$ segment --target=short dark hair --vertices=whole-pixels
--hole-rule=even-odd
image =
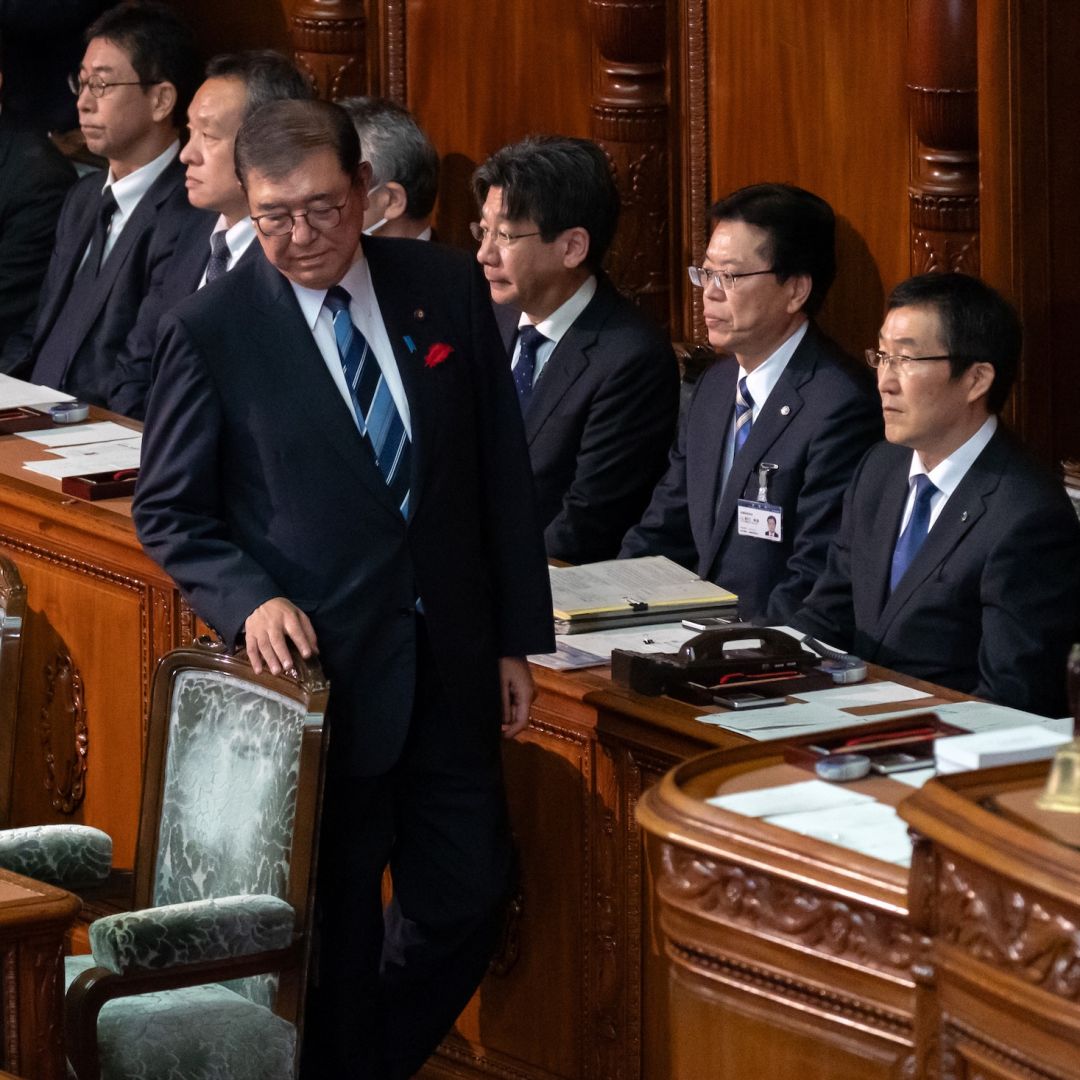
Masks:
[[[360,163],[360,142],[347,112],[339,106],[322,100],[276,100],[264,105],[245,119],[237,135],[234,151],[238,178],[246,188],[245,178],[250,170],[257,170],[271,179],[280,179],[296,169],[308,155],[321,149],[329,149],[334,152],[343,171],[351,178],[356,177]]]
[[[585,228],[590,239],[586,265],[597,272],[614,236],[619,212],[619,197],[608,159],[599,146],[590,140],[558,136],[533,136],[497,151],[473,173],[473,187],[478,204],[482,205],[493,186],[502,189],[504,214],[510,220],[534,221],[544,242],[552,242],[561,231],[575,227]]]
[[[283,99],[308,100],[314,98],[314,91],[309,81],[286,56],[274,50],[260,49],[223,54],[213,57],[205,68],[205,78],[234,78],[243,82],[246,90],[245,119],[268,102]]]
[[[406,215],[413,219],[424,219],[431,214],[438,193],[439,157],[433,145],[409,111],[391,99],[371,97],[350,97],[338,102],[349,114],[360,138],[362,157],[372,165],[372,185],[393,181],[401,185],[406,195]]]
[[[1016,377],[1022,345],[1022,326],[1015,309],[993,288],[978,278],[962,273],[925,273],[909,278],[892,289],[886,303],[887,312],[900,307],[923,307],[935,310],[941,325],[944,345],[950,357],[951,377],[955,379],[975,363],[984,362],[993,365],[995,376],[987,395],[987,407],[994,414],[1003,408]]]
[[[118,4],[104,12],[86,31],[84,36],[87,43],[99,38],[111,41],[126,53],[139,79],[148,83],[170,82],[175,88],[177,96],[171,119],[177,128],[182,124],[192,97],[200,82],[201,58],[194,32],[169,5],[148,0],[143,2]]]
[[[830,205],[817,195],[790,184],[767,183],[743,187],[715,203],[709,211],[713,227],[724,221],[740,221],[766,231],[770,250],[765,255],[781,283],[794,275],[807,274],[811,279],[811,290],[803,308],[809,316],[817,315],[836,275],[835,234],[835,215]]]

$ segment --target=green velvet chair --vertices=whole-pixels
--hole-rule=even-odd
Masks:
[[[247,660],[210,645],[170,652],[159,663],[153,684],[134,888],[135,911],[106,916],[89,926],[92,955],[68,957],[65,1029],[69,1065],[80,1080],[286,1080],[295,1076],[307,963],[326,730],[323,721],[327,689],[318,667],[300,663],[288,676],[254,675]]]

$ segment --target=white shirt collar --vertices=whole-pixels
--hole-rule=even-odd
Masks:
[[[250,216],[245,216],[229,228],[224,215],[220,215],[210,235],[212,236],[225,229],[225,238],[229,251],[229,267],[234,266],[236,262],[246,251],[248,247],[255,238],[255,227]]]
[[[357,258],[338,284],[347,290],[355,302],[360,297],[370,295],[372,288],[369,268],[361,250],[358,246]],[[309,327],[313,331],[329,289],[312,289],[301,285],[289,279],[289,282],[295,294],[303,316]]]
[[[575,293],[546,318],[534,325],[552,344],[557,344],[569,329],[594,296],[597,288],[597,278],[591,274],[588,279],[577,289]],[[530,324],[528,317],[523,312],[519,321],[519,328]]]
[[[785,370],[796,350],[808,331],[809,321],[805,321],[768,357],[749,374],[740,366],[741,375],[746,377],[748,391],[754,402],[752,419],[756,420],[761,409]]]
[[[917,475],[926,474],[937,489],[947,498],[952,495],[976,459],[992,438],[998,426],[997,416],[992,414],[968,440],[931,470],[927,472],[917,451],[912,451],[912,459],[909,471],[909,485]]]
[[[115,179],[110,167],[103,190],[110,186],[121,215],[125,219],[133,212],[141,199],[179,153],[178,139],[154,159],[120,179]]]

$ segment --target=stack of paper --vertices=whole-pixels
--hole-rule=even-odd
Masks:
[[[52,460],[24,462],[23,467],[30,471],[57,478],[116,470],[137,469],[140,463],[141,433],[111,421],[104,421],[23,433],[20,437],[38,444],[59,458]]]
[[[935,759],[937,770],[941,774],[1049,759],[1053,757],[1058,747],[1070,741],[1070,735],[1052,731],[1041,725],[1028,725],[1019,727],[992,730],[935,740]]]

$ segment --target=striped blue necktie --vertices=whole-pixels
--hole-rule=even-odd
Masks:
[[[735,408],[734,453],[736,457],[749,436],[752,425],[752,411],[754,402],[747,387],[747,380],[745,376],[738,381]]]
[[[361,433],[370,443],[380,470],[403,516],[408,514],[411,445],[389,388],[368,342],[351,320],[349,312],[350,294],[340,286],[334,286],[328,292],[323,305],[331,312],[338,351]]]

